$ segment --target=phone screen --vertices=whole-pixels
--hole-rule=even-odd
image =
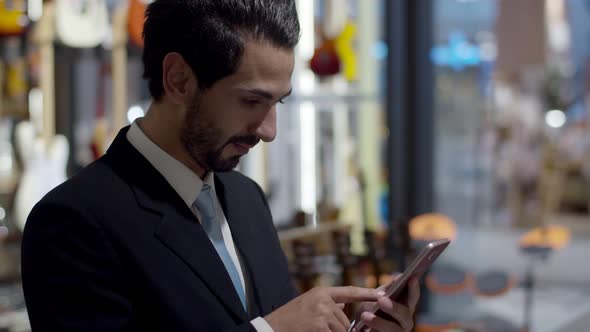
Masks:
[[[449,239],[444,239],[431,242],[425,246],[408,267],[401,276],[391,283],[386,290],[386,295],[395,302],[404,304],[408,302],[408,289],[407,284],[412,277],[421,277],[447,247],[450,243]],[[376,303],[370,311],[371,312],[380,317],[391,320],[392,318],[387,314],[379,309]],[[351,331],[353,327],[360,331],[365,327],[364,323],[360,321],[358,323],[352,322]]]

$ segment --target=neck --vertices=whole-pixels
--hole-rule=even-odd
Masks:
[[[203,180],[204,180],[207,173],[206,169],[191,157],[181,140],[181,134],[184,122],[184,113],[179,110],[177,106],[173,105],[168,105],[164,102],[153,102],[150,106],[144,118],[139,121],[138,124],[144,134],[155,144],[174,158],[182,163],[190,169]]]

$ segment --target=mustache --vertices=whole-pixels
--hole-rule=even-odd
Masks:
[[[228,145],[234,143],[241,144],[249,146],[254,146],[258,144],[260,140],[260,138],[254,135],[249,135],[247,136],[239,136],[233,137],[230,139],[228,141],[225,145]]]

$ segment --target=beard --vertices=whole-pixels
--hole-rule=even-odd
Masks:
[[[250,146],[256,145],[260,140],[256,135],[234,136],[226,140],[224,138],[223,131],[212,122],[206,115],[200,107],[198,92],[188,108],[185,118],[184,125],[181,132],[181,141],[191,157],[208,171],[221,172],[225,172],[230,171],[238,165],[241,156],[239,155],[224,158],[222,155],[225,148],[230,144],[235,143],[239,143]]]

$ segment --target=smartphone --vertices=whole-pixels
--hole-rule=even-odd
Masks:
[[[420,278],[447,247],[451,242],[447,239],[441,239],[427,244],[418,255],[406,269],[401,276],[389,285],[386,290],[386,296],[394,301],[403,303],[406,299],[403,298],[407,296],[407,284],[412,277]],[[367,326],[361,321],[353,321],[349,330],[352,331],[354,327],[357,332],[363,331]],[[381,317],[388,317],[389,315],[379,309],[377,304],[375,303],[369,312]]]

